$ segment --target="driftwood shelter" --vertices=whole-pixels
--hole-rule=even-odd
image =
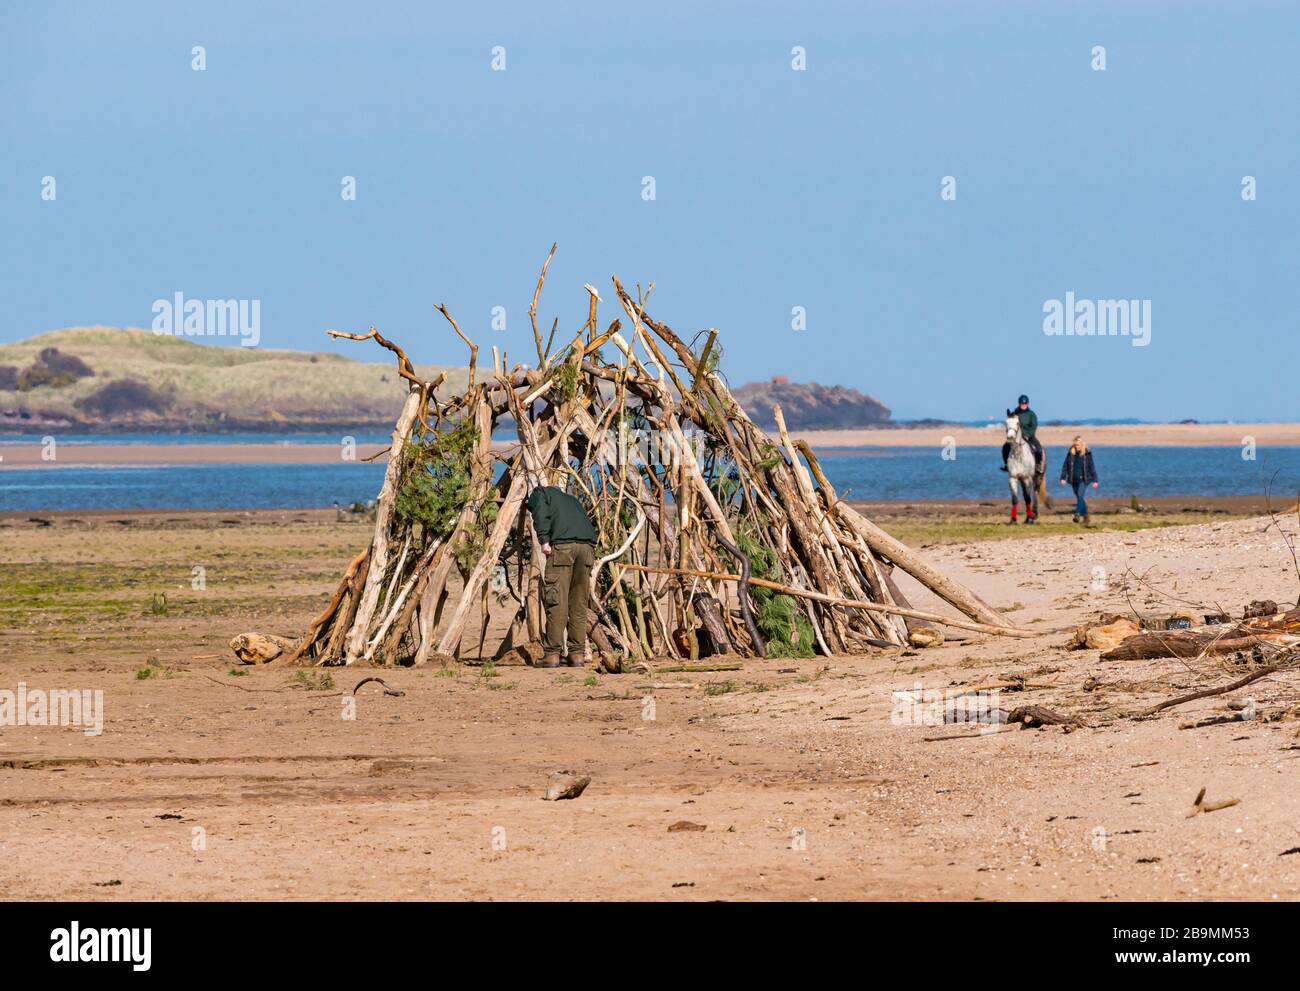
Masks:
[[[542,268],[529,310],[538,364],[509,366],[495,347],[487,374],[478,365],[479,350],[444,306],[437,307],[469,349],[469,383],[461,395],[439,396],[445,377],[422,381],[401,347],[372,328],[366,335],[329,331],[335,337],[375,342],[393,353],[409,391],[393,432],[370,545],[351,561],[327,605],[288,657],[301,664],[425,663],[432,657],[501,656],[514,648],[527,657],[544,624],[539,585],[545,562],[525,509],[531,478],[565,488],[584,502],[601,536],[591,582],[591,642],[603,667],[612,671],[655,657],[759,656],[857,653],[874,648],[941,643],[940,624],[983,633],[1026,636],[969,590],[945,576],[838,497],[808,445],[792,440],[776,408],[777,436],[761,431],[733,398],[719,369],[718,332],[704,331],[689,343],[645,310],[651,286],[635,298],[613,277],[620,317],[600,329],[598,291],[588,284],[586,321],[556,344],[557,320],[544,341],[536,309],[554,247]],[[899,568],[955,607],[963,619],[913,609],[893,577]],[[513,441],[493,440],[498,430],[514,432]],[[485,643],[491,625],[499,643]]]

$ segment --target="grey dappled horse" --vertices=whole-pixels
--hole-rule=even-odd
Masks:
[[[1040,494],[1046,498],[1043,474],[1037,471],[1033,450],[1023,435],[1019,415],[1007,410],[1006,427],[1006,438],[1010,446],[1007,462],[1008,480],[1011,496],[1011,511],[1010,524],[1017,524],[1019,489],[1023,492],[1026,509],[1025,523],[1032,524],[1037,520]]]

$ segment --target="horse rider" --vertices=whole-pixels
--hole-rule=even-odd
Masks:
[[[1030,408],[1028,396],[1023,394],[1019,398],[1015,415],[1020,419],[1021,433],[1034,453],[1035,463],[1035,474],[1042,474],[1044,470],[1044,451],[1036,436],[1038,421],[1036,413]],[[1002,464],[1000,469],[1004,472],[1008,470],[1007,464],[1010,451],[1010,442],[1002,445]]]

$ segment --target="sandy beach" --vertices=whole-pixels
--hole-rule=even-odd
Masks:
[[[1249,698],[1265,711],[1297,704],[1300,672],[1277,673],[1235,696],[1203,699],[1148,719],[1131,718],[1144,705],[1232,678],[1231,662],[1100,661],[1097,650],[1065,651],[1070,628],[1103,612],[1219,605],[1237,615],[1252,597],[1294,602],[1298,578],[1282,533],[1265,517],[1150,529],[1004,528],[1019,539],[944,542],[927,547],[927,557],[1037,636],[1023,641],[957,634],[938,649],[746,662],[735,671],[616,675],[509,668],[300,670],[238,666],[226,642],[245,630],[297,634],[320,609],[345,562],[370,536],[365,522],[339,524],[329,511],[227,513],[82,513],[0,517],[0,636],[6,687],[102,689],[105,731],[89,737],[78,727],[0,727],[0,888],[9,898],[166,899],[1049,899],[1295,899],[1300,889],[1295,823],[1300,816],[1294,719],[1179,729]],[[1003,703],[1043,705],[1079,718],[1082,726],[963,736],[960,727],[898,721],[895,692],[1014,684]],[[592,776],[580,800],[541,802],[547,774],[564,767]],[[341,705],[360,679],[378,672],[405,696],[387,697],[374,684],[358,690],[356,720],[340,719]],[[1199,788],[1212,800],[1239,799],[1239,805],[1188,818]],[[946,608],[910,582],[906,589],[923,608]],[[193,588],[193,568],[206,568],[205,588]],[[922,547],[935,535],[920,529],[908,540]]]
[[[1079,434],[1093,447],[1190,446],[1241,446],[1247,438],[1253,438],[1257,447],[1300,445],[1300,423],[1178,424],[1160,424],[1087,426],[1039,426],[1038,437],[1048,447],[1068,447]],[[815,431],[798,433],[817,449],[850,448],[868,446],[943,446],[953,440],[959,446],[999,446],[1006,440],[1003,424],[999,422],[987,427],[940,427]]]
[[[0,467],[59,467],[234,463],[318,464],[337,463],[342,459],[342,445],[292,442],[258,443],[126,444],[110,442],[57,444],[55,460],[45,460],[39,437],[0,437]],[[1040,427],[1039,435],[1046,446],[1067,447],[1076,434],[1083,434],[1093,446],[1240,446],[1248,436],[1260,447],[1300,445],[1300,423],[1261,423],[1257,424],[1158,424],[1135,426],[1076,427]],[[792,432],[794,437],[805,439],[815,448],[829,455],[859,447],[941,447],[953,440],[959,446],[1000,446],[1004,439],[1001,426],[985,428],[941,427]],[[358,444],[352,459],[386,461],[387,445]]]

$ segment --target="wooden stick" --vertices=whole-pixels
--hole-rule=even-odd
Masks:
[[[382,582],[388,563],[389,531],[400,479],[401,454],[411,433],[421,402],[420,394],[413,391],[408,396],[393,431],[391,442],[392,450],[396,453],[387,464],[383,483],[376,501],[376,520],[370,561],[365,583],[361,592],[356,616],[345,640],[345,663],[352,664],[363,656],[369,624],[378,603]]]
[[[629,549],[648,519],[638,506],[634,506],[635,510],[638,516],[638,521],[621,546],[611,554],[601,557],[592,568],[589,583],[592,595],[595,595],[600,571],[609,562],[619,557]]]
[[[851,507],[841,502],[836,507],[836,513],[843,522],[862,536],[873,552],[884,557],[971,618],[989,626],[1006,626],[1006,620],[995,610],[972,592],[939,572],[904,545],[872,523]]]
[[[1247,685],[1279,670],[1279,665],[1269,665],[1258,669],[1245,677],[1226,685],[1202,690],[1167,700],[1139,713],[1139,717],[1148,717],[1166,709],[1200,699],[1229,693]]]
[[[867,601],[847,599],[809,590],[800,589],[763,579],[750,577],[750,585],[757,585],[787,594],[840,606],[922,619],[956,628],[989,634],[1028,638],[1036,636],[1035,632],[1016,628],[954,619],[925,611],[885,605]],[[699,577],[711,580],[734,581],[739,582],[740,575],[678,568],[663,568],[620,562],[617,567],[629,570]]]
[[[537,324],[537,306],[539,298],[550,262],[556,250],[557,243],[553,243],[542,267],[529,309],[530,319],[538,357],[539,367],[544,366],[546,362],[546,352],[543,347],[540,331]]]
[[[717,664],[701,664],[675,665],[655,668],[653,673],[683,673],[698,672],[703,673],[742,670],[743,666],[738,663],[719,663]]]
[[[1191,811],[1187,815],[1187,819],[1199,814],[1213,812],[1238,805],[1241,800],[1234,798],[1205,803],[1204,798],[1207,789],[1203,786],[1199,791]]]
[[[475,384],[478,345],[465,335],[444,304],[438,304],[436,308],[452,326],[455,332],[459,336],[469,349],[470,353],[470,359],[468,373],[468,385],[472,391]]]
[[[703,371],[707,370],[710,355],[718,334],[717,328],[710,328],[708,337],[705,345],[701,352],[699,362],[699,369]],[[695,377],[692,393],[698,393],[703,376],[698,374]]]
[[[352,560],[325,610],[311,623],[306,634],[294,650],[285,660],[288,664],[295,663],[314,642],[323,626],[333,615],[362,564],[370,553],[368,545]]]

